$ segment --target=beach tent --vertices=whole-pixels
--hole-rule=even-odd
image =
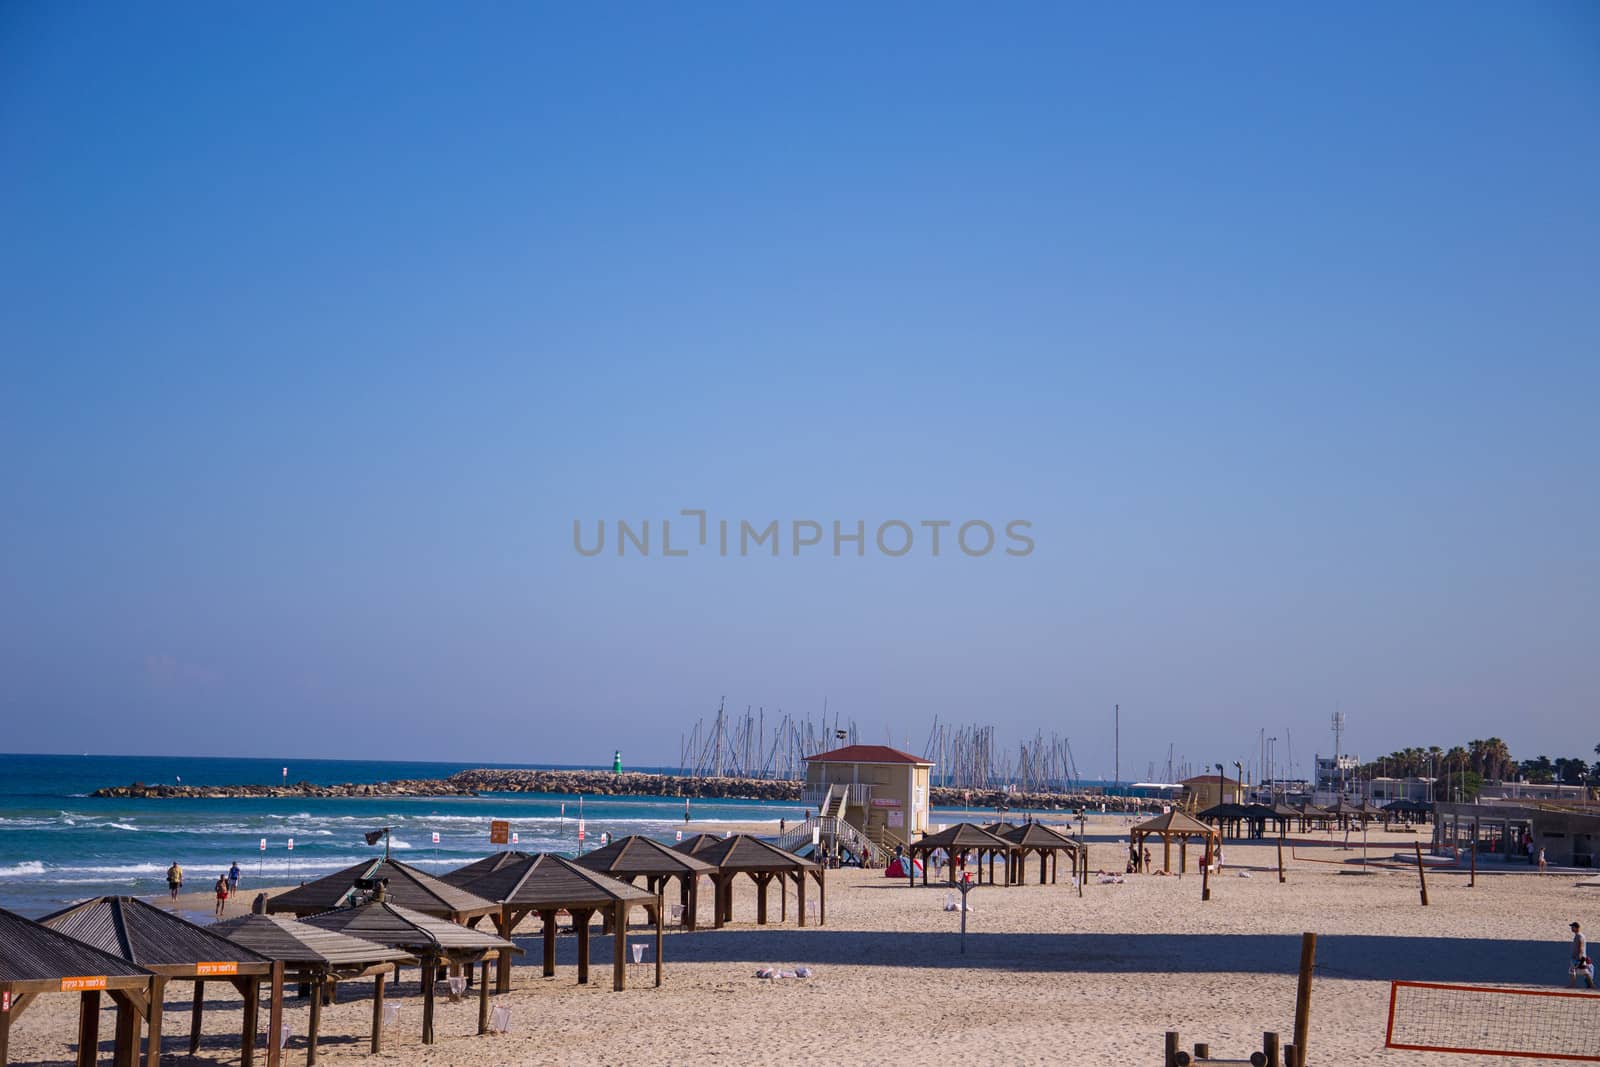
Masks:
[[[950,881],[955,881],[957,859],[976,853],[978,881],[982,882],[983,870],[987,859],[990,885],[995,885],[994,861],[998,855],[1006,865],[1006,885],[1011,881],[1012,843],[972,823],[957,823],[937,833],[926,835],[906,848],[908,855],[925,861],[935,850],[943,848],[952,860],[948,868]],[[924,866],[923,885],[928,885],[927,870]]]
[[[266,908],[269,913],[288,913],[301,917],[367,900],[378,883],[384,884],[386,901],[414,911],[460,923],[498,911],[497,903],[447,883],[423,871],[395,859],[376,859],[355,865],[269,898]]]
[[[6,910],[0,909],[0,1028],[0,1067],[9,1062],[10,1030],[18,1018],[42,995],[76,992],[80,997],[78,1040],[80,1050],[90,1050],[91,1057],[98,1051],[101,992],[108,993],[117,1007],[113,1062],[121,1067],[130,1067],[138,1061],[141,1019],[149,1021],[150,1064],[158,1063],[162,1023],[158,985],[161,979],[151,972],[112,954]],[[269,1054],[269,1067],[276,1067],[276,1058]]]
[[[1187,840],[1193,836],[1207,843],[1220,842],[1221,835],[1219,830],[1174,807],[1167,812],[1134,827],[1131,832],[1132,847],[1141,851],[1148,837],[1159,836],[1163,842],[1163,870],[1170,872],[1170,845],[1175,838],[1180,846],[1180,874],[1186,870],[1186,854]]]
[[[311,987],[306,1064],[315,1064],[325,989],[331,995],[334,982],[370,976],[374,977],[374,1002],[371,1031],[371,1052],[381,1052],[382,1022],[385,978],[390,964],[413,959],[408,952],[314,926],[280,915],[250,914],[212,924],[208,930],[284,966],[285,971]]]
[[[434,1012],[436,976],[441,964],[449,964],[452,970],[481,961],[479,1033],[488,1032],[488,953],[506,949],[522,951],[506,939],[393,904],[380,886],[371,901],[352,907],[340,908],[306,917],[304,923],[401,950],[420,961],[424,1001],[422,1035],[423,1044],[435,1043]]]
[[[1064,852],[1073,858],[1075,868],[1080,848],[1078,842],[1051,828],[1037,822],[1030,821],[1022,824],[997,823],[984,829],[1009,843],[1011,856],[1010,877],[1013,884],[1021,884],[1025,879],[1026,858],[1031,852],[1039,857],[1039,884],[1044,885],[1047,879],[1053,884],[1057,881],[1058,856]]]
[[[241,1063],[248,1065],[253,1062],[260,995],[264,981],[269,989],[270,1001],[281,1016],[282,968],[272,961],[159,907],[129,896],[103,896],[84,901],[41,918],[40,923],[157,975],[151,1011],[159,1014],[159,1001],[167,982],[178,980],[193,982],[189,1055],[199,1051],[203,1020],[206,981],[221,981],[233,986],[244,1000],[241,1034]]]
[[[656,895],[664,895],[666,881],[678,879],[684,929],[695,930],[698,904],[698,882],[702,875],[711,875],[717,868],[703,860],[683,853],[663,843],[641,835],[630,835],[613,841],[601,848],[579,856],[577,862],[583,866],[631,884],[634,878],[645,877],[647,890]]]
[[[885,876],[891,878],[900,878],[915,877],[915,874],[923,870],[925,863],[921,860],[914,860],[907,856],[894,858],[885,869]],[[908,864],[911,869],[908,874]]]
[[[732,887],[739,873],[748,875],[757,887],[757,924],[766,924],[768,887],[775,878],[780,884],[780,921],[786,920],[788,879],[796,882],[798,926],[806,925],[806,877],[815,880],[818,893],[818,923],[824,925],[826,913],[825,867],[750,835],[741,833],[725,837],[700,833],[678,844],[676,850],[716,866],[713,874],[715,927],[720,927],[732,919]]]
[[[613,947],[614,989],[624,990],[626,973],[623,959],[628,910],[635,906],[654,906],[657,897],[637,887],[583,867],[571,859],[549,853],[535,854],[503,850],[444,875],[448,883],[496,901],[496,910],[489,915],[502,936],[510,937],[517,924],[530,914],[539,913],[544,923],[544,976],[554,975],[557,912],[568,911],[578,940],[578,983],[587,984],[589,977],[589,924],[597,911],[616,932]],[[509,990],[509,954],[504,952],[499,978],[501,992]]]

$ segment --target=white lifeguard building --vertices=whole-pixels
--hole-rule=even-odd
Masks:
[[[837,818],[881,848],[891,852],[896,844],[907,844],[927,833],[932,762],[886,746],[853,745],[805,757],[806,769],[801,801],[821,818]]]

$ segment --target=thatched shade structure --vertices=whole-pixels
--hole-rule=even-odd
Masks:
[[[1042,824],[1031,821],[1020,825],[1000,823],[985,827],[987,831],[1008,842],[1011,849],[1010,879],[1013,884],[1024,883],[1026,859],[1030,852],[1039,856],[1039,884],[1056,883],[1059,854],[1066,853],[1072,857],[1075,869],[1081,846],[1078,842],[1055,830]]]
[[[282,966],[219,935],[137,898],[124,896],[104,896],[81,902],[40,919],[41,924],[155,974],[149,1014],[159,1016],[165,984],[173,980],[193,982],[189,1055],[198,1053],[202,1030],[206,981],[223,981],[233,986],[244,1000],[241,1034],[241,1065],[253,1064],[261,987],[264,981],[270,990],[269,1035],[276,1033],[282,1010]]]
[[[535,854],[504,850],[451,872],[444,877],[452,884],[498,902],[490,917],[504,938],[529,914],[538,912],[544,924],[544,976],[554,975],[557,913],[568,911],[578,940],[578,982],[585,985],[589,979],[589,922],[599,911],[616,932],[613,954],[614,990],[625,989],[625,935],[628,909],[635,906],[654,906],[656,897],[642,889],[583,867],[572,860],[551,853]],[[501,992],[509,989],[509,956],[503,952],[499,978]]]
[[[1298,808],[1302,831],[1309,829],[1309,823],[1316,822],[1326,829],[1333,816],[1327,810],[1313,803],[1308,802]]]
[[[928,885],[929,856],[936,850],[943,849],[951,858],[949,873],[951,882],[955,882],[955,870],[958,858],[964,863],[966,855],[975,853],[977,857],[978,880],[981,884],[986,858],[989,874],[989,884],[995,885],[994,861],[998,855],[1006,864],[1006,885],[1011,882],[1012,843],[974,824],[958,823],[939,832],[927,835],[910,845],[907,851],[914,863],[920,854],[923,864],[923,885]]]
[[[1219,830],[1174,807],[1167,812],[1133,828],[1131,832],[1132,847],[1141,851],[1148,837],[1159,836],[1163,841],[1163,870],[1170,872],[1170,845],[1176,838],[1180,846],[1180,874],[1186,870],[1186,852],[1187,840],[1192,837],[1200,838],[1204,843],[1220,842],[1221,835]]]
[[[371,1032],[371,1050],[375,1053],[381,1050],[384,985],[388,965],[412,959],[408,952],[361,939],[282,916],[251,914],[213,924],[209,930],[266,958],[280,962],[302,982],[310,984],[312,993],[307,1039],[307,1065],[315,1064],[324,990],[339,980],[374,976],[374,1001]]]
[[[11,1025],[43,994],[77,992],[80,998],[79,1063],[92,1065],[98,1051],[101,992],[107,992],[117,1005],[114,1064],[130,1067],[139,1059],[140,1018],[149,1020],[150,1067],[158,1064],[161,1027],[156,975],[123,959],[6,910],[0,908],[0,998],[5,1002],[0,1014],[0,1067],[8,1063]],[[269,1067],[276,1067],[276,1058],[269,1054]]]
[[[645,877],[648,890],[663,897],[665,883],[672,879],[678,879],[680,902],[684,910],[684,927],[688,930],[695,930],[698,904],[698,882],[702,875],[712,875],[716,869],[714,865],[684,853],[663,843],[641,835],[631,835],[615,840],[601,848],[580,856],[577,862],[585,867],[630,883],[636,878]]]
[[[825,867],[746,833],[724,837],[700,833],[678,844],[676,850],[716,866],[716,871],[711,875],[715,888],[715,926],[720,927],[732,919],[732,886],[738,874],[747,874],[757,886],[757,924],[766,924],[768,886],[776,878],[780,885],[780,921],[786,920],[788,880],[792,878],[796,884],[798,925],[806,924],[805,889],[807,875],[816,881],[818,893],[818,922],[824,925],[826,916]]]
[[[363,902],[371,896],[371,886],[384,882],[384,897],[388,902],[427,915],[461,923],[498,911],[498,905],[492,901],[459,888],[414,867],[394,859],[377,859],[352,866],[272,897],[265,906],[268,913],[288,913],[302,917]]]
[[[1252,819],[1252,806],[1229,802],[1223,802],[1197,813],[1197,818],[1217,826],[1220,835],[1238,839],[1244,836],[1242,832],[1244,822]]]
[[[304,921],[308,924],[404,951],[421,962],[421,976],[424,999],[422,1038],[424,1044],[434,1044],[434,998],[436,977],[441,962],[457,966],[483,961],[480,991],[479,1033],[488,1032],[488,953],[506,949],[519,951],[510,941],[394,904],[380,892],[374,900],[354,907],[336,909],[307,917]]]
[[[1378,812],[1364,803],[1351,803],[1341,795],[1334,804],[1324,810],[1329,819],[1336,822],[1340,828],[1347,829],[1352,821],[1357,820],[1363,823],[1378,817]]]

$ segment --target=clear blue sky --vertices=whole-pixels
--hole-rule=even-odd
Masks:
[[[1355,753],[1500,734],[1518,756],[1583,754],[1600,740],[1600,548],[1600,17],[1590,4],[1143,5],[1135,15],[1084,5],[691,6],[344,4],[286,9],[217,4],[99,5],[0,3],[0,488],[0,706],[7,750],[319,755],[557,761],[676,762],[681,732],[718,703],[855,717],[867,739],[923,748],[932,720],[996,723],[1007,746],[1039,730],[1069,736],[1083,774],[1110,774],[1112,704],[1122,704],[1124,778],[1175,751],[1195,763],[1254,757],[1259,729],[1293,735],[1297,760],[1330,748],[1328,715],[1345,711]],[[1032,555],[783,556],[579,557],[572,521],[659,520],[695,506],[736,521],[1030,520]]]

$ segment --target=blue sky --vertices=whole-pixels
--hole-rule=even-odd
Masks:
[[[16,3],[0,6],[0,213],[1,484],[0,693],[10,749],[589,761],[676,762],[680,734],[719,703],[855,717],[866,737],[921,749],[933,721],[995,723],[1008,746],[1041,730],[1069,737],[1084,774],[1111,772],[1110,707],[1122,704],[1124,778],[1175,752],[1197,764],[1255,754],[1259,729],[1326,753],[1328,715],[1344,710],[1358,754],[1500,734],[1518,755],[1586,753],[1595,743],[1600,340],[1600,19],[1587,4],[1142,7],[1135,15],[1085,5],[684,8],[351,4],[290,11],[196,4],[133,8]],[[690,507],[736,521],[1031,521],[1032,555],[864,557],[580,557],[572,521],[661,521]]]

